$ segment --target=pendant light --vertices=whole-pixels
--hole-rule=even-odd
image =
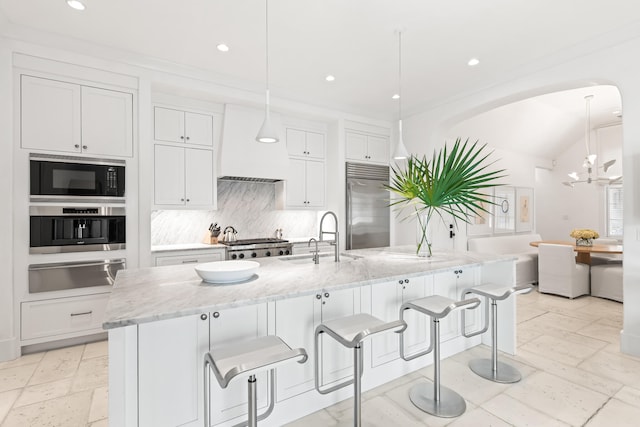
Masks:
[[[402,31],[398,30],[399,55],[398,66],[398,140],[394,151],[393,158],[396,160],[403,160],[408,158],[409,154],[405,146],[403,141],[402,124],[402,101],[401,88],[402,66]]]
[[[263,143],[277,143],[279,140],[278,136],[272,125],[270,118],[269,80],[269,46],[268,7],[268,0],[264,0],[266,6],[265,11],[266,57],[266,87],[265,110],[265,116],[264,121],[256,137],[256,141]]]

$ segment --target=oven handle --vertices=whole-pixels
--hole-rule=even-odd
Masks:
[[[79,267],[96,266],[125,265],[126,259],[115,259],[113,260],[81,262],[54,263],[50,264],[39,264],[29,265],[28,270],[31,271],[35,271],[52,269],[71,268]]]

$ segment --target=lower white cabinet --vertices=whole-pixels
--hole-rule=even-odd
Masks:
[[[86,334],[91,332],[98,333],[103,332],[102,323],[110,293],[99,294],[23,302],[21,304],[21,340],[28,340],[49,337],[56,337],[65,338],[78,333]]]
[[[221,261],[225,259],[225,250],[221,248],[220,250],[201,252],[191,254],[173,255],[155,255],[155,265],[158,266],[192,264],[199,264],[208,262]]]
[[[203,362],[205,353],[209,351],[209,316],[194,315],[140,324],[138,328],[138,371],[139,427],[147,427],[202,426],[204,397],[203,392],[204,379],[203,372]]]
[[[302,347],[306,349],[309,357],[305,364],[290,364],[278,370],[278,377],[276,393],[278,402],[314,389],[314,335],[315,329],[321,322],[354,314],[360,312],[359,289],[347,289],[329,292],[323,291],[313,295],[275,301],[276,316],[275,325],[277,335],[285,341],[292,348]],[[344,347],[332,338],[322,335],[320,341],[321,351],[320,371],[322,379],[321,383],[326,385],[346,378],[353,375],[353,350]]]
[[[460,300],[462,290],[477,285],[479,278],[479,268],[467,267],[461,267],[447,272],[439,273],[434,276],[434,294],[442,295],[456,301]],[[461,336],[460,311],[451,314],[440,321],[440,337],[441,341],[445,341]],[[482,314],[483,306],[479,306],[477,309],[467,310],[466,315],[466,319],[467,327],[471,330],[475,330],[482,320]]]
[[[401,279],[372,286],[371,291],[371,315],[386,321],[391,321],[399,319],[399,310],[403,303],[432,295],[433,291],[432,276]],[[414,310],[405,310],[404,319],[408,326],[404,333],[405,348],[406,356],[426,349],[429,345],[430,333],[430,318],[425,315]],[[384,334],[371,339],[372,366],[375,367],[399,358],[399,334]]]

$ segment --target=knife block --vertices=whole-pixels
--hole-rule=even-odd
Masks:
[[[204,238],[203,241],[204,243],[209,244],[218,244],[219,242],[218,237],[216,236],[212,236],[208,233],[207,233]]]

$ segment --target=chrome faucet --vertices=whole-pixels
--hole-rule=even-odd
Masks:
[[[319,264],[319,255],[318,242],[315,238],[311,238],[308,242],[308,246],[310,247],[312,241],[315,242],[315,251],[313,257],[314,264]]]
[[[338,219],[335,213],[331,211],[327,211],[321,218],[320,222],[319,231],[319,240],[320,242],[324,241],[323,236],[325,234],[334,234],[334,241],[329,244],[334,245],[335,253],[335,262],[340,262],[339,255],[339,242]],[[335,231],[333,232],[327,231],[323,231],[323,222],[325,218],[329,214],[333,216],[335,221]]]

